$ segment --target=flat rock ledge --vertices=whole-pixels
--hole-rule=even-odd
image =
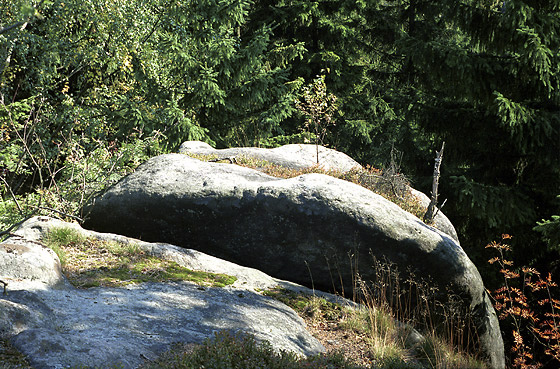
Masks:
[[[302,319],[292,310],[280,302],[260,294],[259,290],[280,286],[297,291],[313,293],[304,287],[276,279],[254,269],[242,267],[199,252],[161,243],[148,243],[126,237],[83,230],[79,225],[44,217],[35,217],[23,224],[13,237],[0,244],[0,279],[8,283],[6,296],[0,293],[0,337],[8,340],[27,357],[34,368],[61,368],[81,366],[136,368],[146,360],[154,359],[175,343],[199,343],[221,330],[249,333],[259,340],[268,340],[276,350],[288,350],[300,355],[314,355],[324,351],[324,347],[308,332]],[[237,281],[231,286],[220,288],[201,287],[189,282],[144,283],[120,288],[100,288],[78,289],[71,286],[60,271],[60,264],[55,254],[40,243],[40,239],[52,227],[69,227],[78,230],[88,237],[137,244],[141,249],[189,268],[237,276]],[[325,294],[330,299],[345,303],[334,296]]]

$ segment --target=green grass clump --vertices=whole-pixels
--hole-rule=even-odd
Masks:
[[[222,331],[215,334],[213,338],[205,340],[203,344],[193,349],[186,349],[179,347],[169,351],[157,360],[143,365],[141,369],[172,368],[190,368],[194,369],[203,368],[254,369],[260,368],[275,369],[301,369],[305,368],[312,369],[328,368],[349,369],[360,369],[365,367],[354,364],[339,353],[320,355],[304,358],[298,356],[292,353],[283,351],[279,352],[275,351],[270,343],[257,341],[252,335],[238,334]],[[420,368],[404,363],[388,362],[386,364],[371,366],[372,369],[409,369]]]
[[[233,284],[237,278],[228,275],[192,270],[181,266],[175,262],[158,258],[148,254],[134,244],[102,241],[92,238],[85,238],[79,231],[69,228],[53,228],[42,241],[58,255],[65,275],[74,286],[82,288],[95,287],[119,287],[134,283],[176,281],[190,281],[203,286],[222,287]]]
[[[74,229],[67,227],[62,227],[60,228],[54,228],[49,231],[48,236],[44,239],[45,245],[53,250],[57,255],[60,261],[62,266],[66,266],[66,254],[63,249],[63,246],[74,244],[79,244],[84,242],[86,238],[78,231]]]

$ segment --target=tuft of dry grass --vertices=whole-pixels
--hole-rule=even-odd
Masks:
[[[398,173],[391,170],[384,171],[368,166],[364,168],[356,168],[345,172],[333,169],[325,169],[318,164],[304,169],[293,169],[271,163],[270,162],[241,155],[234,158],[221,158],[215,154],[209,155],[187,153],[187,155],[196,159],[203,161],[208,161],[228,163],[236,162],[235,164],[257,170],[274,177],[287,179],[306,174],[315,173],[328,175],[340,179],[357,184],[369,190],[382,196],[388,200],[396,204],[404,210],[413,214],[422,219],[427,209],[419,201],[409,190],[410,183],[402,173]]]
[[[393,368],[460,369],[486,369],[485,364],[477,360],[446,339],[442,339],[431,330],[423,338],[415,332],[410,325],[399,323],[385,305],[381,307],[371,295],[362,296],[362,304],[357,307],[346,307],[329,302],[322,298],[281,289],[273,289],[264,292],[265,295],[270,296],[293,308],[305,321],[309,330],[327,349],[328,353],[338,352],[353,363],[361,367],[378,368],[389,367]]]
[[[395,265],[389,261],[373,258],[372,267],[375,271],[375,275],[371,281],[363,281],[358,275],[356,278],[357,300],[372,312],[372,321],[383,321],[384,317],[390,318],[395,325],[396,334],[417,360],[428,368],[471,369],[487,367],[476,356],[477,352],[469,352],[468,347],[477,347],[478,341],[470,315],[460,297],[447,290],[442,291],[428,279],[418,277],[411,271],[402,274]],[[419,342],[419,336],[408,329],[413,327],[422,332],[423,337]],[[383,313],[381,320],[377,311]],[[405,322],[405,326],[397,322]],[[395,344],[403,344],[397,340]],[[381,336],[385,341],[388,339]]]

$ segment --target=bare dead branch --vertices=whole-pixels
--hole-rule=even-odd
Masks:
[[[435,211],[437,205],[438,199],[438,190],[440,174],[440,169],[444,150],[445,142],[443,142],[441,150],[437,153],[435,161],[433,177],[433,183],[432,187],[431,200],[426,213],[425,214],[423,219],[425,223],[431,223],[437,213]]]
[[[222,158],[219,158],[208,160],[208,162],[217,162],[224,161],[226,160],[230,162],[230,164],[237,164],[237,161],[235,157],[226,157]]]
[[[0,180],[4,183],[8,190],[13,200],[17,207],[20,214],[23,215],[23,211],[16,197],[11,188],[7,182],[3,177],[4,176],[0,176]]]
[[[69,214],[59,210],[47,207],[41,206],[32,206],[36,209],[51,211],[56,213],[65,217],[71,218],[81,223],[83,222],[83,219],[77,216]]]

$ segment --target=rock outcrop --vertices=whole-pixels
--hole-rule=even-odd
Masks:
[[[135,368],[147,359],[153,359],[175,343],[200,343],[222,329],[253,334],[257,339],[270,341],[275,349],[292,351],[300,355],[312,355],[324,351],[323,346],[307,332],[304,322],[294,311],[277,301],[254,291],[278,286],[305,291],[303,287],[275,279],[259,271],[239,266],[201,253],[167,244],[154,244],[110,234],[103,234],[82,230],[79,226],[44,217],[35,217],[23,224],[13,237],[0,244],[0,280],[8,283],[6,296],[0,292],[0,338],[7,339],[28,358],[33,368],[100,367],[112,367]],[[181,265],[199,270],[229,274],[237,277],[237,281],[231,286],[223,288],[200,287],[190,282],[143,283],[120,288],[103,288],[77,289],[71,286],[60,272],[60,264],[56,255],[40,244],[41,237],[52,227],[68,227],[76,229],[88,237],[134,244],[148,253],[175,261]]]
[[[179,153],[189,154],[214,155],[220,158],[229,158],[242,156],[248,158],[266,161],[277,165],[294,169],[303,169],[317,165],[327,170],[334,169],[344,172],[348,171],[354,168],[361,167],[359,163],[347,155],[341,152],[321,146],[317,146],[312,144],[291,144],[272,149],[249,147],[245,147],[222,149],[214,149],[209,144],[198,141],[187,141],[182,144],[179,149]],[[319,163],[317,163],[317,148],[319,152]]]
[[[290,179],[278,179],[253,170],[229,164],[207,163],[179,154],[166,154],[149,160],[84,209],[87,219],[84,226],[98,231],[119,233],[149,241],[163,241],[199,250],[224,259],[261,270],[273,276],[325,290],[350,291],[353,287],[353,277],[357,267],[363,280],[372,280],[375,276],[371,258],[386,259],[404,270],[412,267],[416,276],[430,278],[442,291],[448,288],[462,299],[475,321],[482,352],[493,368],[504,368],[503,344],[496,315],[487,295],[478,271],[460,246],[446,234],[424,224],[421,220],[378,195],[357,185],[320,174],[309,174]]]
[[[214,156],[219,159],[237,159],[241,157],[265,161],[274,165],[297,170],[306,169],[318,165],[326,170],[334,170],[342,172],[346,172],[355,169],[364,169],[361,165],[349,156],[341,152],[318,145],[319,155],[319,164],[317,164],[317,146],[310,144],[296,144],[286,145],[272,149],[248,147],[242,147],[223,149],[215,149],[205,142],[197,141],[187,141],[182,144],[179,149],[179,153],[190,155],[194,154],[199,155]],[[442,211],[438,211],[433,222],[433,226],[447,234],[455,241],[459,244],[458,236],[453,225]],[[427,209],[430,202],[430,198],[421,192],[409,187],[410,194],[413,196]]]
[[[60,262],[53,251],[37,243],[23,242],[18,238],[10,240],[12,241],[0,243],[0,280],[3,274],[11,278],[15,278],[41,282],[48,286],[53,286],[63,281]]]

